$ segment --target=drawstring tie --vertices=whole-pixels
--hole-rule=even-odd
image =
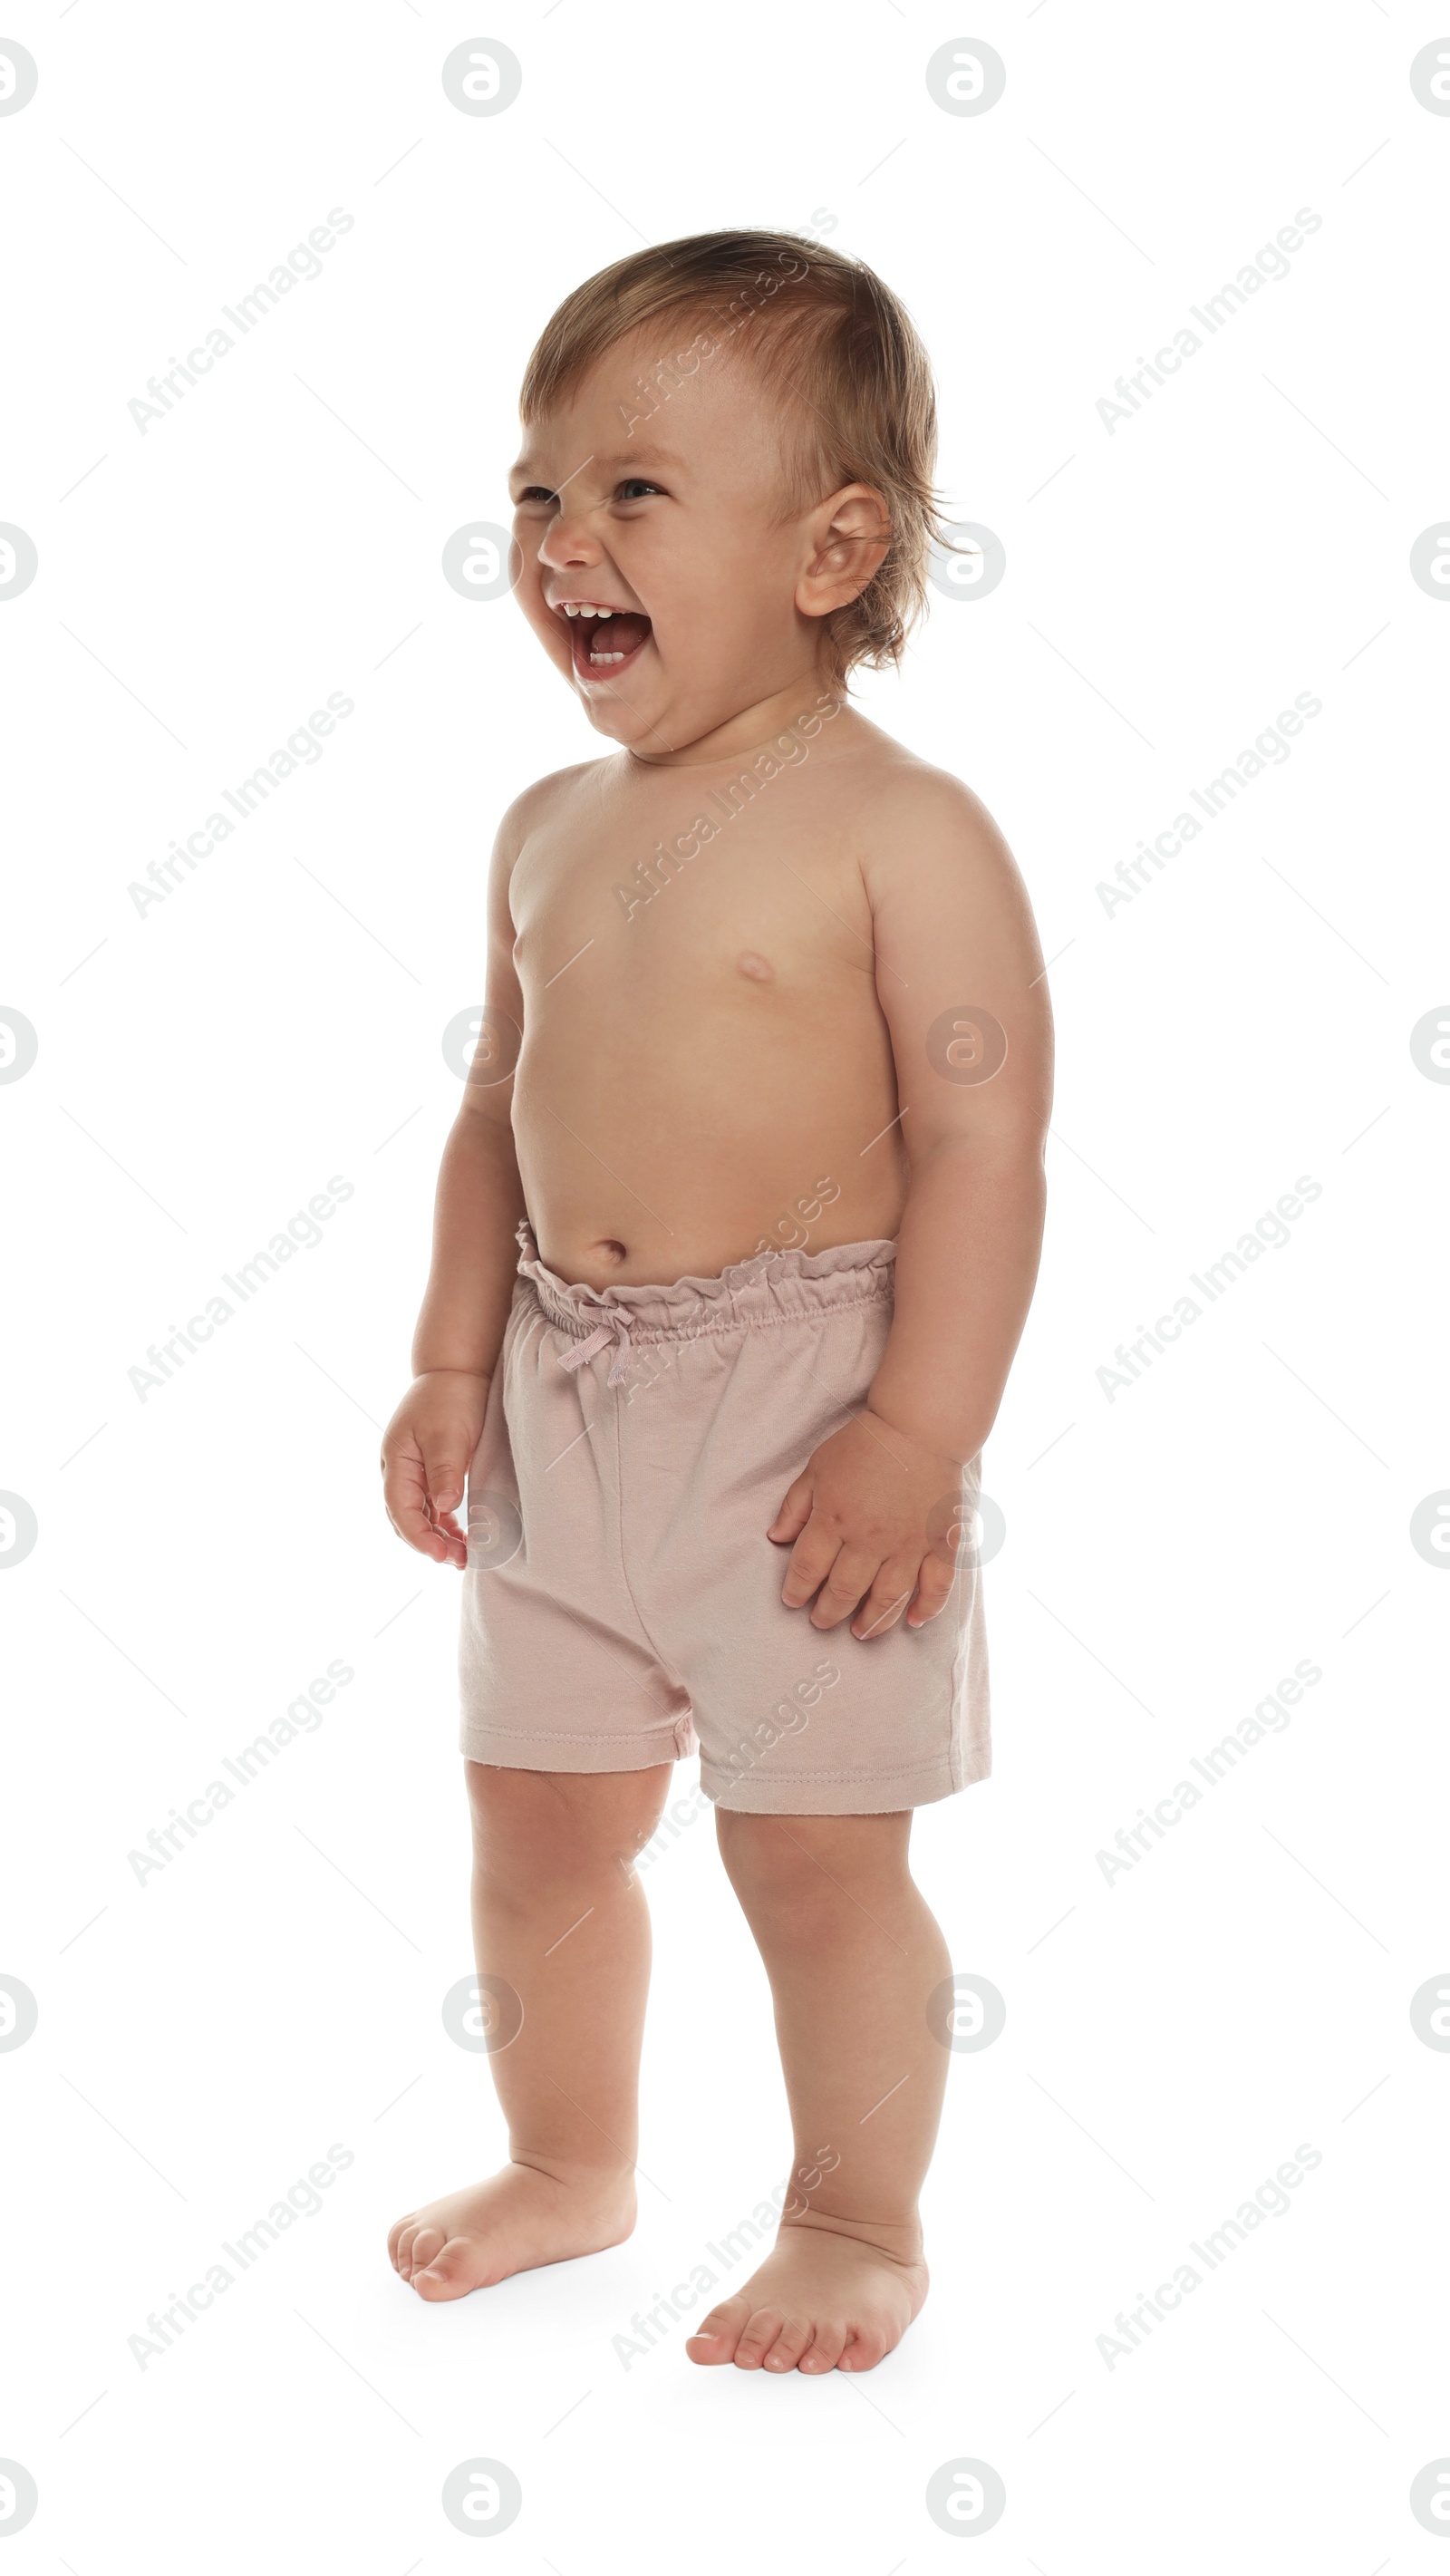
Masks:
[[[560,1366],[572,1374],[614,1340],[617,1347],[605,1382],[611,1389],[624,1381],[632,1353],[627,1323],[623,1312],[611,1312],[609,1324],[602,1324],[560,1357]]]

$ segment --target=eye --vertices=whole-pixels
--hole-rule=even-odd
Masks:
[[[515,506],[521,508],[527,506],[554,508],[558,496],[546,486],[530,486],[524,488],[517,496]]]
[[[616,486],[615,499],[627,501],[637,500],[652,495],[661,496],[661,487],[643,478],[626,478]]]

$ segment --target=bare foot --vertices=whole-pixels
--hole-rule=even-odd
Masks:
[[[685,2345],[690,2360],[706,2366],[734,2361],[738,2368],[817,2373],[835,2368],[858,2371],[873,2367],[897,2344],[923,2304],[928,2284],[927,2267],[851,2235],[834,2232],[820,2225],[783,2224],[773,2252],[740,2291],[719,2304]]]
[[[447,2301],[499,2282],[516,2272],[574,2258],[620,2243],[632,2232],[637,2211],[632,2174],[596,2173],[565,2180],[527,2165],[510,2164],[482,2183],[433,2202],[397,2221],[388,2238],[389,2255],[400,2276],[428,2301]]]

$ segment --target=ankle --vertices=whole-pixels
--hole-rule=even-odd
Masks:
[[[858,2243],[907,2269],[920,2264],[923,2258],[924,2240],[919,2214],[913,2210],[900,2217],[859,2219],[837,2212],[809,2207],[798,2216],[782,2218],[778,2241],[784,2240],[789,2233],[824,2233]]]
[[[606,2164],[557,2156],[518,2145],[511,2147],[509,2161],[516,2168],[536,2175],[573,2199],[593,2201],[605,2206],[632,2206],[635,2199],[634,2166],[613,2161]]]

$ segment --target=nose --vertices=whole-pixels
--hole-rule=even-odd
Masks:
[[[556,572],[598,565],[602,560],[603,550],[589,528],[587,512],[578,504],[562,505],[538,547],[539,563]]]

